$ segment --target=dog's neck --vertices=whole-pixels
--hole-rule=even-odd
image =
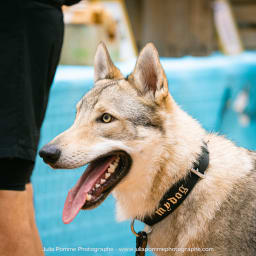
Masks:
[[[129,180],[129,178],[117,187],[114,194],[117,200],[117,218],[120,220],[131,219],[137,217],[143,219],[145,216],[153,213],[165,192],[174,184],[179,180],[186,176],[187,173],[191,168],[201,150],[205,132],[197,122],[184,112],[175,104],[172,108],[171,118],[169,120],[168,114],[165,123],[165,130],[166,132],[161,141],[159,141],[158,145],[152,145],[149,149],[144,151],[145,159],[139,156],[132,171],[137,173],[137,180]]]

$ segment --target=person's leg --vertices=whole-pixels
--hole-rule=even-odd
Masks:
[[[31,223],[30,211],[28,201],[29,203],[29,194],[26,190],[24,191],[15,191],[1,190],[0,193],[0,242],[0,255],[3,256],[39,256],[44,255],[42,249],[43,248],[38,248],[38,242],[34,240],[38,235],[35,231]]]
[[[36,227],[34,218],[32,192],[31,185],[25,188],[25,185],[30,176],[34,166],[34,162],[15,158],[0,159],[1,172],[0,170],[1,177],[0,182],[0,256],[40,256],[44,255]]]
[[[36,224],[35,217],[34,205],[33,194],[33,188],[31,183],[30,183],[26,185],[28,208],[29,219],[31,230],[32,228],[32,232],[34,235],[34,243],[36,246],[38,252],[41,251],[42,253],[37,255],[43,255],[43,247],[42,244],[39,234]]]

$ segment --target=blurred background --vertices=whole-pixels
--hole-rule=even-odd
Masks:
[[[93,85],[93,59],[97,45],[101,41],[105,42],[113,59],[124,74],[130,73],[135,65],[137,54],[147,42],[153,42],[158,50],[169,82],[169,90],[180,106],[195,118],[201,122],[202,126],[210,132],[217,132],[233,140],[237,144],[256,151],[256,2],[252,0],[136,0],[111,0],[107,1],[82,1],[73,7],[63,7],[65,26],[65,35],[61,61],[51,91],[49,104],[41,135],[40,147],[70,126],[75,119],[75,105],[80,99]],[[115,207],[112,195],[97,209],[90,211],[82,211],[69,226],[62,223],[62,211],[67,193],[83,173],[84,169],[54,171],[44,164],[41,159],[37,158],[33,180],[35,195],[36,218],[46,255],[94,255],[98,248],[107,248],[106,252],[98,251],[96,255],[134,255],[135,237],[130,231],[129,222],[117,223],[115,219]],[[142,224],[136,224],[136,229],[144,228]]]

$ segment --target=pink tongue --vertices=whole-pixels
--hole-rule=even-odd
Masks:
[[[71,222],[76,216],[85,203],[87,194],[93,187],[96,183],[96,182],[104,173],[107,169],[110,164],[115,158],[114,156],[105,161],[104,163],[99,164],[94,167],[89,166],[78,181],[76,185],[69,191],[64,205],[63,214],[62,218],[64,223],[67,224]]]

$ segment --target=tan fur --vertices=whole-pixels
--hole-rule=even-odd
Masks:
[[[223,244],[218,243],[216,231],[219,227],[218,222],[227,223],[232,220],[232,213],[235,209],[234,204],[241,204],[237,195],[232,197],[235,187],[243,195],[242,186],[237,185],[244,181],[252,182],[250,175],[255,176],[253,154],[242,148],[237,147],[231,142],[223,137],[213,134],[209,134],[202,128],[198,122],[184,112],[176,103],[168,91],[167,80],[159,60],[157,52],[153,45],[149,44],[142,50],[133,73],[125,80],[119,70],[114,66],[104,45],[100,44],[95,59],[95,87],[85,95],[77,107],[78,112],[75,122],[71,128],[54,139],[51,143],[56,144],[62,151],[61,157],[53,168],[75,168],[86,164],[100,155],[117,149],[126,151],[131,156],[133,163],[128,174],[114,190],[113,194],[116,199],[117,217],[120,220],[132,219],[137,217],[142,218],[153,213],[164,193],[176,182],[187,174],[200,153],[203,141],[207,142],[210,155],[210,163],[206,173],[206,178],[199,181],[191,193],[179,207],[172,214],[153,226],[153,230],[149,235],[149,245],[153,248],[173,248],[210,247],[214,245],[214,250],[206,255],[230,255],[221,253],[225,249]],[[95,118],[106,111],[117,117],[117,121],[106,126],[95,122]],[[205,255],[205,252],[157,252],[156,255]],[[230,233],[234,227],[227,228],[223,226],[223,230],[218,232]],[[252,195],[256,190],[252,185],[247,192]],[[235,255],[245,255],[242,250],[237,249]],[[247,214],[248,226],[253,216]],[[251,248],[247,244],[249,252],[256,245],[252,244]],[[219,212],[228,212],[224,218]],[[240,237],[245,236],[239,231]],[[234,244],[239,248],[240,244]]]

